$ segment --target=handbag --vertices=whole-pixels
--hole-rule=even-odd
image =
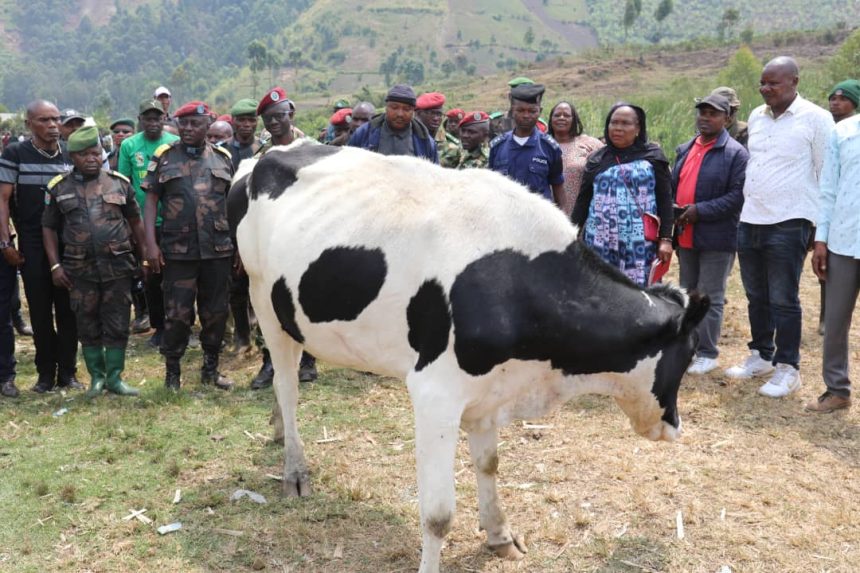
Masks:
[[[622,176],[622,180],[627,191],[640,214],[643,223],[644,239],[650,242],[659,242],[659,231],[661,220],[657,215],[647,212],[642,212],[635,197],[629,187],[628,187],[626,179]],[[616,158],[617,163],[621,165],[620,161]]]

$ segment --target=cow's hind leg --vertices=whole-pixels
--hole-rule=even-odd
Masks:
[[[459,435],[459,425],[463,407],[449,397],[427,390],[427,386],[434,384],[436,380],[420,379],[418,383],[411,374],[407,379],[415,414],[415,452],[417,464],[419,504],[422,532],[422,553],[419,573],[439,573],[441,551],[444,539],[452,527],[455,513],[454,463]]]
[[[296,416],[298,400],[298,364],[303,346],[286,336],[281,334],[276,345],[270,345],[275,374],[273,383],[279,416],[274,414],[276,433],[282,429],[285,456],[283,480],[283,493],[289,496],[306,496],[311,494],[310,478],[302,442],[299,435]]]
[[[489,548],[502,558],[514,560],[522,558],[527,551],[524,541],[521,537],[512,532],[499,502],[496,477],[499,461],[497,449],[497,428],[493,427],[483,431],[472,431],[468,433],[470,452],[477,478],[480,526],[487,532]]]

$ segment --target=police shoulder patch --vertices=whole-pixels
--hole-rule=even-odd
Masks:
[[[108,170],[107,173],[112,176],[122,180],[128,183],[132,183],[131,182],[128,177],[127,177],[121,173],[118,172],[113,170]]]
[[[506,134],[501,134],[497,136],[489,143],[489,147],[491,148],[498,144],[505,139]]]
[[[53,179],[51,179],[47,185],[47,189],[51,190],[52,189],[64,179],[68,174],[69,173],[66,173],[55,176]]]
[[[170,144],[165,143],[161,145],[154,151],[153,156],[155,158],[159,158],[171,147]]]

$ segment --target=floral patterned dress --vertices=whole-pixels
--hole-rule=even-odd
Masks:
[[[588,155],[605,145],[599,140],[587,135],[579,135],[571,141],[564,143],[558,142],[562,152],[562,158],[564,170],[564,177],[563,190],[568,199],[568,208],[564,209],[565,213],[569,216],[580,189]]]
[[[657,207],[655,191],[656,181],[653,167],[649,161],[641,159],[628,163],[614,165],[596,175],[594,182],[594,193],[589,209],[584,232],[584,241],[604,260],[616,267],[637,284],[646,286],[651,263],[655,259],[657,250],[655,243],[645,240],[641,213],[646,212],[656,214]]]

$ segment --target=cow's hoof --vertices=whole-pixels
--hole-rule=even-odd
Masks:
[[[506,543],[488,547],[499,557],[508,560],[519,560],[523,559],[528,550],[525,544],[522,536],[516,535],[512,535],[513,541]]]
[[[312,491],[309,477],[306,473],[301,475],[295,474],[292,476],[284,476],[283,485],[283,494],[288,497],[305,497],[311,495]]]

